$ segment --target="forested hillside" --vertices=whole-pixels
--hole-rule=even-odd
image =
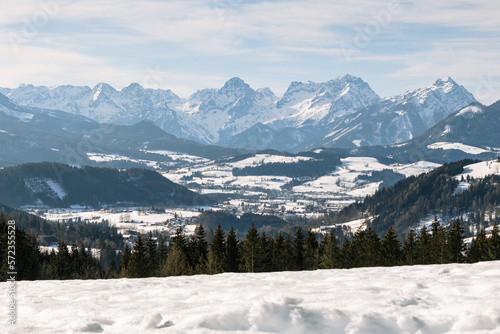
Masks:
[[[302,160],[292,163],[265,163],[255,166],[249,166],[242,168],[234,168],[232,172],[234,176],[247,176],[251,175],[255,176],[262,175],[270,175],[285,176],[294,178],[301,177],[318,177],[326,175],[339,166],[341,166],[341,158],[345,158],[347,154],[327,154],[323,152],[319,154],[302,154],[305,156],[310,156],[314,158],[310,160]]]
[[[13,207],[17,207],[29,205],[43,205],[51,207],[68,207],[72,205],[79,205],[95,207],[120,203],[131,205],[151,206],[161,202],[165,207],[201,205],[209,203],[207,198],[170,181],[154,171],[136,168],[125,170],[89,167],[72,167],[58,163],[30,163],[12,167],[8,167],[0,170],[0,202]]]
[[[458,191],[457,187],[460,182],[452,177],[463,172],[465,166],[475,162],[471,160],[463,160],[458,162],[447,164],[433,171],[416,177],[412,176],[398,182],[392,187],[379,189],[374,195],[366,197],[363,202],[357,202],[342,210],[333,220],[338,223],[363,218],[374,217],[371,226],[376,232],[380,233],[393,226],[398,233],[406,234],[409,228],[414,227],[423,219],[429,215],[440,214],[445,216],[456,217],[464,215],[468,218],[468,223],[473,224],[485,223],[485,215],[494,215],[500,204],[500,176],[493,175],[477,180],[471,179],[465,180],[470,186],[466,190]]]

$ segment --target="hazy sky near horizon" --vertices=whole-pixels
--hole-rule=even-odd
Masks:
[[[184,98],[199,89],[220,87],[231,77],[240,77],[254,88],[269,87],[278,95],[282,95],[292,81],[326,81],[347,73],[361,77],[382,97],[403,93],[407,90],[430,85],[438,78],[449,76],[467,88],[481,102],[488,104],[500,100],[500,2],[493,0],[348,1],[304,0],[182,0],[176,1],[144,0],[22,0],[3,3],[0,15],[0,87],[15,87],[22,83],[51,86],[67,84],[92,86],[104,81],[119,89],[135,81],[146,87],[170,89]]]

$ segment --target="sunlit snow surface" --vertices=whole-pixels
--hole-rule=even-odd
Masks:
[[[500,162],[496,160],[492,160],[490,161],[485,161],[465,166],[462,174],[455,176],[455,179],[460,180],[463,178],[471,177],[477,179],[481,179],[489,175],[494,175],[492,174],[500,175]]]
[[[421,161],[411,164],[404,165],[400,164],[386,165],[379,162],[376,158],[366,157],[350,157],[341,160],[343,165],[337,168],[334,172],[310,182],[307,182],[302,185],[292,188],[297,193],[332,193],[341,194],[355,198],[362,198],[368,195],[371,195],[376,192],[382,182],[367,182],[357,179],[361,175],[371,174],[372,171],[381,171],[385,169],[389,169],[406,176],[417,175],[427,172],[440,166],[432,162]]]
[[[455,150],[459,150],[469,154],[475,154],[475,155],[489,152],[490,151],[484,149],[472,146],[459,143],[437,142],[427,146],[428,149],[432,149]]]
[[[17,283],[18,318],[16,327],[4,325],[1,332],[14,333],[242,333],[494,333],[500,333],[500,300],[497,293],[500,288],[500,261],[465,265],[444,265],[321,271],[251,274],[227,274],[208,276],[87,281],[41,281]],[[7,324],[7,283],[0,283],[0,300],[5,309],[0,314],[0,322]]]

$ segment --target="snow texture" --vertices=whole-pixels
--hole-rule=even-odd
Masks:
[[[496,160],[492,160],[490,161],[485,161],[465,166],[462,174],[455,176],[455,179],[460,180],[463,178],[466,179],[469,177],[477,179],[481,179],[486,176],[495,174],[500,176],[500,162]]]
[[[454,149],[455,150],[459,150],[469,154],[473,154],[475,155],[489,152],[490,151],[484,149],[460,143],[438,142],[437,142],[427,146],[428,149],[437,149],[450,150]]]
[[[341,160],[343,165],[328,175],[319,178],[313,181],[307,182],[299,186],[296,186],[292,189],[297,193],[323,193],[321,194],[333,193],[360,199],[373,194],[379,189],[381,182],[375,182],[367,183],[357,178],[362,175],[368,175],[375,171],[381,171],[385,169],[389,169],[406,176],[418,175],[439,167],[439,165],[434,163],[423,161],[405,165],[401,164],[385,165],[379,162],[376,158],[366,157],[350,157]]]
[[[3,326],[3,333],[218,333],[347,333],[351,334],[360,333],[500,333],[500,300],[495,292],[500,290],[500,261],[479,263],[384,268],[366,268],[346,270],[328,270],[250,274],[224,274],[213,276],[201,276],[141,279],[53,281],[17,281],[17,326]],[[1,282],[0,287],[0,303],[7,305],[9,283]],[[7,307],[0,314],[0,322],[7,323]]]

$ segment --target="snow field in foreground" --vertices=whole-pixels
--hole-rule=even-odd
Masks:
[[[500,261],[466,265],[441,265],[385,268],[366,268],[347,270],[323,270],[308,272],[292,272],[158,278],[85,281],[51,281],[17,282],[18,315],[16,327],[4,325],[8,333],[207,333],[462,333],[500,333],[500,302],[498,293],[500,286]],[[0,322],[7,323],[8,283],[0,283],[0,300],[5,309],[0,314]]]

